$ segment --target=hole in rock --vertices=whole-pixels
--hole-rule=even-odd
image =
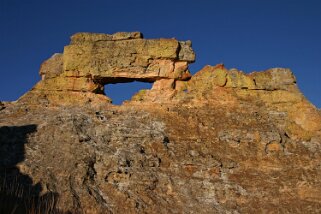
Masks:
[[[124,101],[132,99],[131,98],[131,97],[141,90],[144,89],[151,89],[152,85],[152,83],[133,81],[135,82],[124,83],[120,83],[106,84],[104,88],[105,95],[112,99],[112,103],[115,105],[121,105]]]

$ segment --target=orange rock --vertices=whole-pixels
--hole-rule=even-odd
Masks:
[[[142,34],[138,32],[120,32],[112,35],[92,33],[77,33],[71,37],[71,44],[66,46],[63,54],[56,54],[42,64],[40,71],[43,80],[38,83],[33,89],[33,91],[40,91],[42,95],[50,92],[50,97],[59,92],[75,91],[76,92],[81,91],[85,93],[90,92],[98,94],[103,94],[103,87],[105,84],[121,82],[130,82],[134,79],[148,82],[161,81],[156,83],[154,88],[174,87],[174,79],[175,80],[188,80],[191,76],[188,70],[188,63],[195,61],[195,55],[192,49],[190,42],[180,42],[175,39],[154,39],[146,40],[142,38]],[[66,102],[68,96],[64,99],[50,99],[53,100]],[[27,96],[36,102],[37,98],[32,98],[31,95],[36,93],[31,93]],[[73,100],[80,104],[83,99]],[[173,85],[173,86],[166,86],[166,81]],[[60,103],[64,105],[67,103]]]
[[[196,58],[189,42],[181,42],[174,39],[164,39],[144,40],[139,32],[109,35],[81,33],[74,36],[62,55],[54,56],[43,64],[40,72],[45,78],[16,102],[6,102],[3,110],[0,102],[0,159],[2,169],[12,178],[19,174],[27,184],[27,189],[35,192],[37,198],[52,193],[59,195],[59,200],[54,203],[60,211],[80,213],[254,213],[259,211],[265,213],[320,213],[321,175],[320,165],[321,157],[321,115],[318,109],[306,100],[297,87],[295,78],[289,69],[277,68],[248,74],[235,69],[226,69],[224,65],[206,66],[191,77],[187,65]],[[120,106],[110,105],[111,100],[104,95],[103,84],[133,81],[154,82],[152,89],[139,91],[131,100]]]

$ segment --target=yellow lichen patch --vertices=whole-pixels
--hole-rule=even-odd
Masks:
[[[100,94],[96,94],[89,92],[66,91],[47,91],[35,90],[31,90],[20,98],[19,97],[19,101],[28,103],[28,105],[33,106],[39,106],[39,102],[43,106],[49,105],[52,106],[69,106],[87,104],[95,106],[105,105],[111,103],[111,99],[104,95]]]
[[[91,92],[98,91],[96,90],[102,91],[102,86],[93,82],[94,81],[90,78],[80,77],[79,78],[71,77],[65,78],[67,77],[55,77],[57,78],[46,79],[38,83],[37,85],[33,88],[37,90],[54,91],[82,91]]]
[[[137,93],[131,98],[131,101],[143,101],[146,94],[149,90],[144,89],[142,90],[141,90]]]
[[[305,130],[307,131],[311,131],[312,132],[321,130],[321,116],[316,108],[306,101],[302,101],[293,105],[290,112],[289,111],[289,116],[294,122]]]
[[[288,86],[295,84],[296,80],[293,74],[290,69],[284,68],[273,68],[267,70],[263,72],[254,72],[249,75],[255,80],[257,90],[258,89],[270,90],[281,89],[287,89]]]
[[[226,78],[227,72],[223,65],[220,64],[215,66],[210,66],[208,65],[203,68],[193,76],[191,80],[189,82],[189,90],[200,90],[198,91],[207,90],[211,90],[216,86],[223,87],[226,83]]]
[[[260,99],[261,99],[268,104],[288,103],[294,103],[301,102],[303,98],[301,94],[297,93],[293,93],[288,91],[282,90],[269,91],[265,91],[261,90],[263,91],[258,91],[258,92]]]
[[[225,85],[227,81],[226,77],[227,75],[227,70],[223,67],[225,66],[217,66],[219,67],[215,67],[213,73],[214,71],[213,75],[213,79],[214,77],[213,82],[214,84],[221,87],[225,86]]]
[[[286,124],[285,131],[289,137],[291,137],[293,139],[298,139],[302,140],[309,141],[314,134],[311,132],[305,130],[300,126],[294,122],[292,121],[288,121]]]
[[[151,56],[151,58],[156,58],[154,57],[163,58],[176,58],[177,54],[177,50],[179,46],[179,44],[177,40],[175,39],[157,39],[155,40],[146,40],[146,42],[143,53],[144,52],[147,55]]]
[[[233,70],[229,70],[227,74],[227,80],[226,87],[238,88],[245,89],[256,89],[254,81],[252,77],[245,74],[241,71],[235,70],[237,69],[231,69]]]

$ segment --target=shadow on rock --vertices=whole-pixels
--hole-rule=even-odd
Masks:
[[[35,125],[27,125],[23,126],[6,126],[0,127],[0,213],[62,213],[55,208],[58,200],[58,194],[51,192],[40,196],[42,189],[40,183],[34,185],[31,177],[20,172],[16,165],[25,160],[25,144],[28,143],[28,135],[36,131],[38,127]]]

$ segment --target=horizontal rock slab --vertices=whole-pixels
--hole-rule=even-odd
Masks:
[[[287,89],[288,86],[296,83],[296,79],[290,69],[282,68],[273,68],[263,72],[253,72],[251,75],[255,81],[255,85],[257,89],[273,90],[280,89]]]
[[[77,33],[71,36],[71,44],[82,44],[88,42],[90,43],[100,41],[112,41],[121,40],[136,39],[143,38],[143,36],[141,32],[118,32],[114,34],[95,33],[91,33],[82,32],[78,33]]]
[[[241,71],[234,69],[227,70],[222,63],[214,66],[207,65],[194,75],[191,81],[191,85],[198,84],[192,87],[203,88],[207,85],[216,86],[231,88],[247,89],[256,90],[293,90],[293,86],[296,84],[296,79],[291,70],[286,68],[272,68],[265,71],[258,72],[254,72],[247,74]]]
[[[166,78],[183,79],[190,76],[187,66],[174,74],[174,67],[167,67],[182,62],[186,64],[195,61],[195,55],[190,47],[191,43],[181,43],[175,39],[155,39],[151,40],[139,39],[113,40],[100,40],[96,41],[92,38],[92,42],[78,43],[69,45],[65,47],[63,57],[64,71],[69,72],[77,71],[79,76],[86,76],[90,75],[96,78],[125,77],[126,78],[153,79]],[[161,70],[162,65],[167,66],[166,70]],[[179,54],[181,49],[183,53]],[[161,66],[154,66],[158,64]]]
[[[60,76],[55,78],[45,79],[36,84],[34,87],[35,90],[46,91],[73,91],[92,92],[103,93],[103,86],[94,82],[92,78],[86,77],[62,77]]]

